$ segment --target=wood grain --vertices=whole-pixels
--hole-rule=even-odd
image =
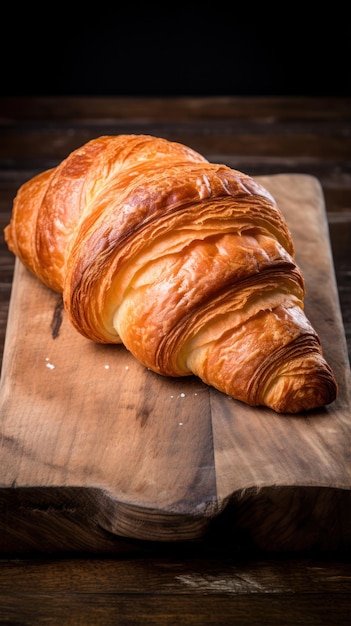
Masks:
[[[307,285],[306,312],[320,335],[327,359],[333,367],[339,384],[339,396],[334,405],[308,415],[281,417],[268,410],[249,408],[209,388],[193,377],[179,380],[165,379],[146,370],[122,347],[99,346],[83,339],[71,328],[62,311],[60,298],[41,284],[16,261],[0,387],[2,481],[0,504],[2,508],[0,549],[81,549],[95,552],[124,549],[120,538],[178,542],[202,539],[209,532],[220,534],[233,544],[247,540],[266,550],[321,548],[337,548],[351,545],[350,390],[350,371],[334,273],[322,192],[318,181],[310,176],[284,174],[259,178],[277,198],[292,230],[298,261],[304,272]]]

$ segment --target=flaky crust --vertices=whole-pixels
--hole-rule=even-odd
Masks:
[[[65,308],[72,323],[81,334],[97,342],[123,343],[140,362],[160,375],[175,376],[197,375],[207,384],[252,406],[267,406],[278,412],[296,413],[329,404],[336,398],[337,386],[332,370],[323,357],[319,338],[303,311],[304,279],[295,262],[293,240],[280,210],[271,195],[248,175],[223,165],[213,164],[187,146],[148,135],[121,135],[96,138],[69,155],[58,167],[38,175],[20,188],[14,202],[11,221],[4,231],[8,248],[47,286],[63,294]]]

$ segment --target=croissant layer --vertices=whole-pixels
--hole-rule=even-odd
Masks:
[[[278,412],[296,413],[330,404],[337,397],[337,385],[333,372],[323,356],[320,339],[304,313],[305,284],[303,276],[295,261],[293,240],[280,209],[271,194],[248,175],[223,165],[211,163],[188,146],[147,135],[100,136],[71,153],[60,165],[31,179],[20,188],[14,201],[11,220],[4,232],[8,248],[48,287],[62,294],[67,315],[76,329],[87,338],[100,343],[122,343],[142,364],[161,375],[175,377],[195,374],[207,384],[251,406],[267,406]]]

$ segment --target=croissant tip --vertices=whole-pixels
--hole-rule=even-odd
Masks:
[[[294,414],[310,412],[324,408],[332,404],[337,399],[338,391],[338,386],[334,380],[330,380],[327,384],[323,383],[319,380],[305,384],[299,389],[293,389],[277,400],[269,405],[276,413]]]

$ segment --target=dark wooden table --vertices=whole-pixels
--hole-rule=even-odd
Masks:
[[[160,544],[126,541],[119,554],[4,554],[0,561],[0,624],[60,624],[65,625],[168,624],[309,625],[345,625],[351,622],[351,559],[349,553],[264,553],[235,546],[225,546],[213,540],[188,544]],[[86,141],[101,134],[148,133],[182,142],[196,149],[212,161],[222,162],[255,176],[289,172],[309,174],[319,179],[324,193],[338,289],[349,357],[351,353],[351,99],[301,98],[116,98],[42,98],[0,98],[0,204],[1,232],[9,219],[14,195],[21,184],[36,173],[53,166]],[[0,237],[1,276],[0,291],[0,354],[2,358],[14,264],[14,258]]]

